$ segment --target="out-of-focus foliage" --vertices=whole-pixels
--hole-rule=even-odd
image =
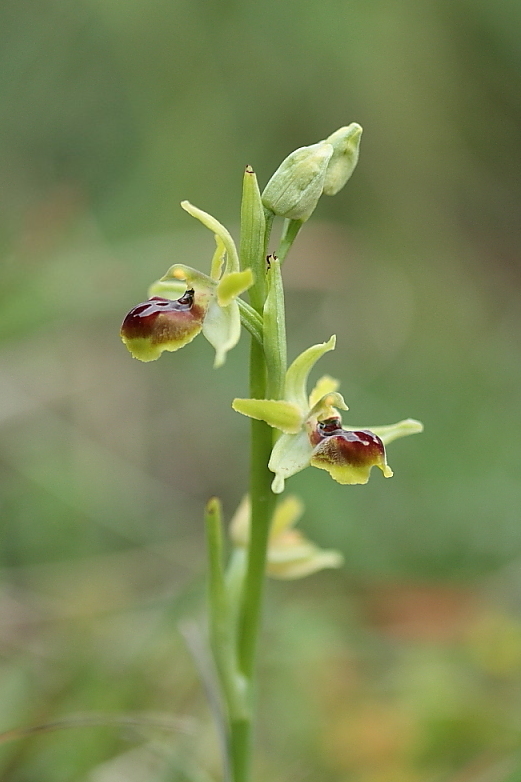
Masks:
[[[374,480],[366,487],[339,487],[318,471],[306,471],[290,482],[308,506],[302,526],[319,545],[343,550],[346,570],[290,585],[272,585],[268,592],[257,777],[278,782],[310,778],[334,782],[490,782],[517,778],[521,715],[520,330],[521,151],[521,5],[514,0],[384,0],[257,2],[250,0],[5,0],[0,6],[0,440],[1,594],[0,729],[43,724],[77,713],[174,715],[176,725],[69,727],[0,746],[0,777],[8,782],[44,782],[178,779],[203,782],[218,769],[218,746],[197,674],[177,628],[201,609],[204,563],[201,508],[208,497],[218,493],[231,517],[246,481],[246,422],[230,410],[230,399],[247,395],[245,337],[221,370],[213,372],[211,350],[202,340],[150,366],[131,360],[118,338],[123,313],[144,297],[147,285],[176,261],[207,269],[213,242],[177,206],[185,197],[232,227],[237,219],[243,167],[252,163],[263,185],[287,153],[355,120],[364,127],[360,164],[344,192],[322,200],[286,263],[290,355],[337,332],[338,346],[323,368],[341,379],[355,425],[415,416],[426,423],[425,435],[395,444],[390,454],[393,481]]]

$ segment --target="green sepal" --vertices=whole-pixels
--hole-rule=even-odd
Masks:
[[[285,391],[285,398],[296,405],[303,410],[308,410],[308,401],[306,389],[307,381],[310,372],[319,358],[329,351],[335,349],[336,337],[334,334],[327,342],[312,346],[299,355],[290,366],[286,374]]]
[[[288,478],[297,473],[309,465],[313,449],[309,441],[308,435],[305,429],[301,429],[297,434],[282,434],[276,442],[272,451],[268,465],[269,469],[276,474],[272,484],[272,491],[277,494],[284,490],[284,481]]]
[[[220,306],[226,306],[242,293],[249,289],[254,283],[252,270],[249,268],[243,271],[233,272],[225,274],[219,282],[217,286],[217,301]]]
[[[233,239],[227,229],[215,218],[211,215],[196,207],[186,200],[181,203],[181,207],[192,216],[199,220],[206,227],[219,237],[223,243],[227,254],[227,263],[226,270],[229,272],[239,271],[239,260],[237,250]]]
[[[205,337],[216,350],[216,355],[214,363],[214,368],[218,368],[224,364],[226,357],[226,353],[238,343],[240,336],[240,314],[237,302],[233,301],[226,307],[220,307],[216,301],[212,301],[209,306],[203,323],[202,332]]]
[[[302,414],[299,408],[288,402],[281,400],[269,400],[247,399],[235,398],[232,403],[232,408],[236,411],[251,418],[264,421],[274,428],[278,429],[282,432],[295,435],[300,431],[302,424]]]

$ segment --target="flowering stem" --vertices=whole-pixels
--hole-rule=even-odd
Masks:
[[[249,776],[252,730],[252,709],[255,669],[255,655],[260,624],[269,528],[275,505],[275,496],[271,490],[272,475],[267,467],[272,447],[272,429],[262,421],[251,420],[251,462],[250,485],[251,513],[251,534],[241,613],[238,630],[238,653],[239,669],[246,683],[249,711],[244,718],[231,720],[231,757],[234,782],[247,782]],[[252,395],[262,398],[266,384],[266,368],[263,349],[252,339],[250,359],[250,391]]]
[[[269,530],[275,506],[275,496],[271,490],[272,475],[267,467],[273,444],[273,430],[263,421],[251,420],[251,456],[250,477],[251,531],[237,632],[237,656],[239,672],[245,681],[248,713],[230,720],[231,763],[234,782],[245,782],[249,780],[252,736],[252,706],[254,694],[255,656],[260,625]],[[280,338],[280,334],[268,328],[266,320],[262,315],[267,295],[266,276],[266,253],[273,216],[265,211],[261,203],[255,176],[248,168],[245,175],[241,221],[241,261],[244,266],[250,265],[254,272],[256,281],[250,292],[251,305],[263,324],[263,343],[254,337],[251,341],[250,360],[250,397],[261,399],[265,397],[270,381],[270,373],[265,356],[276,348],[272,341]],[[285,358],[286,348],[284,334],[284,345],[281,349]],[[283,311],[278,315],[283,319]]]

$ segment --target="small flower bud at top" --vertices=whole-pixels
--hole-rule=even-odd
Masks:
[[[342,127],[329,136],[325,141],[333,147],[333,153],[328,165],[325,177],[323,189],[324,194],[332,196],[336,194],[346,183],[351,176],[358,161],[362,129],[358,123],[352,123],[348,126]]]
[[[336,481],[342,484],[364,484],[368,482],[371,469],[374,465],[381,469],[385,477],[391,477],[393,473],[386,461],[385,448],[381,439],[369,430],[351,431],[343,429],[339,418],[335,417],[317,423],[316,427],[311,433],[309,437],[311,444],[315,446],[311,460],[311,464],[316,467],[327,470]]]
[[[305,221],[311,216],[323,191],[324,183],[329,161],[333,154],[333,146],[325,140],[316,144],[298,149],[291,153],[281,164],[269,181],[262,195],[262,199],[264,206],[275,214],[289,219]]]
[[[157,359],[164,350],[175,351],[188,343],[201,331],[207,307],[195,301],[194,289],[189,289],[177,301],[156,296],[136,306],[126,315],[121,328],[121,337],[133,357],[145,362]]]

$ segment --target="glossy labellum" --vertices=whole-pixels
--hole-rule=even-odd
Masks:
[[[310,434],[309,439],[314,448],[311,460],[312,465],[328,471],[335,480],[342,484],[365,484],[369,479],[370,472],[373,466],[380,467],[385,477],[391,477],[393,473],[386,461],[385,447],[380,437],[368,430],[349,431],[342,428],[341,419],[336,416],[317,423],[315,428]]]
[[[201,330],[207,307],[197,304],[194,289],[188,289],[179,299],[173,300],[155,296],[147,301],[136,306],[126,315],[121,328],[121,338],[134,357],[145,362],[157,359],[164,350],[174,351],[189,343]]]

